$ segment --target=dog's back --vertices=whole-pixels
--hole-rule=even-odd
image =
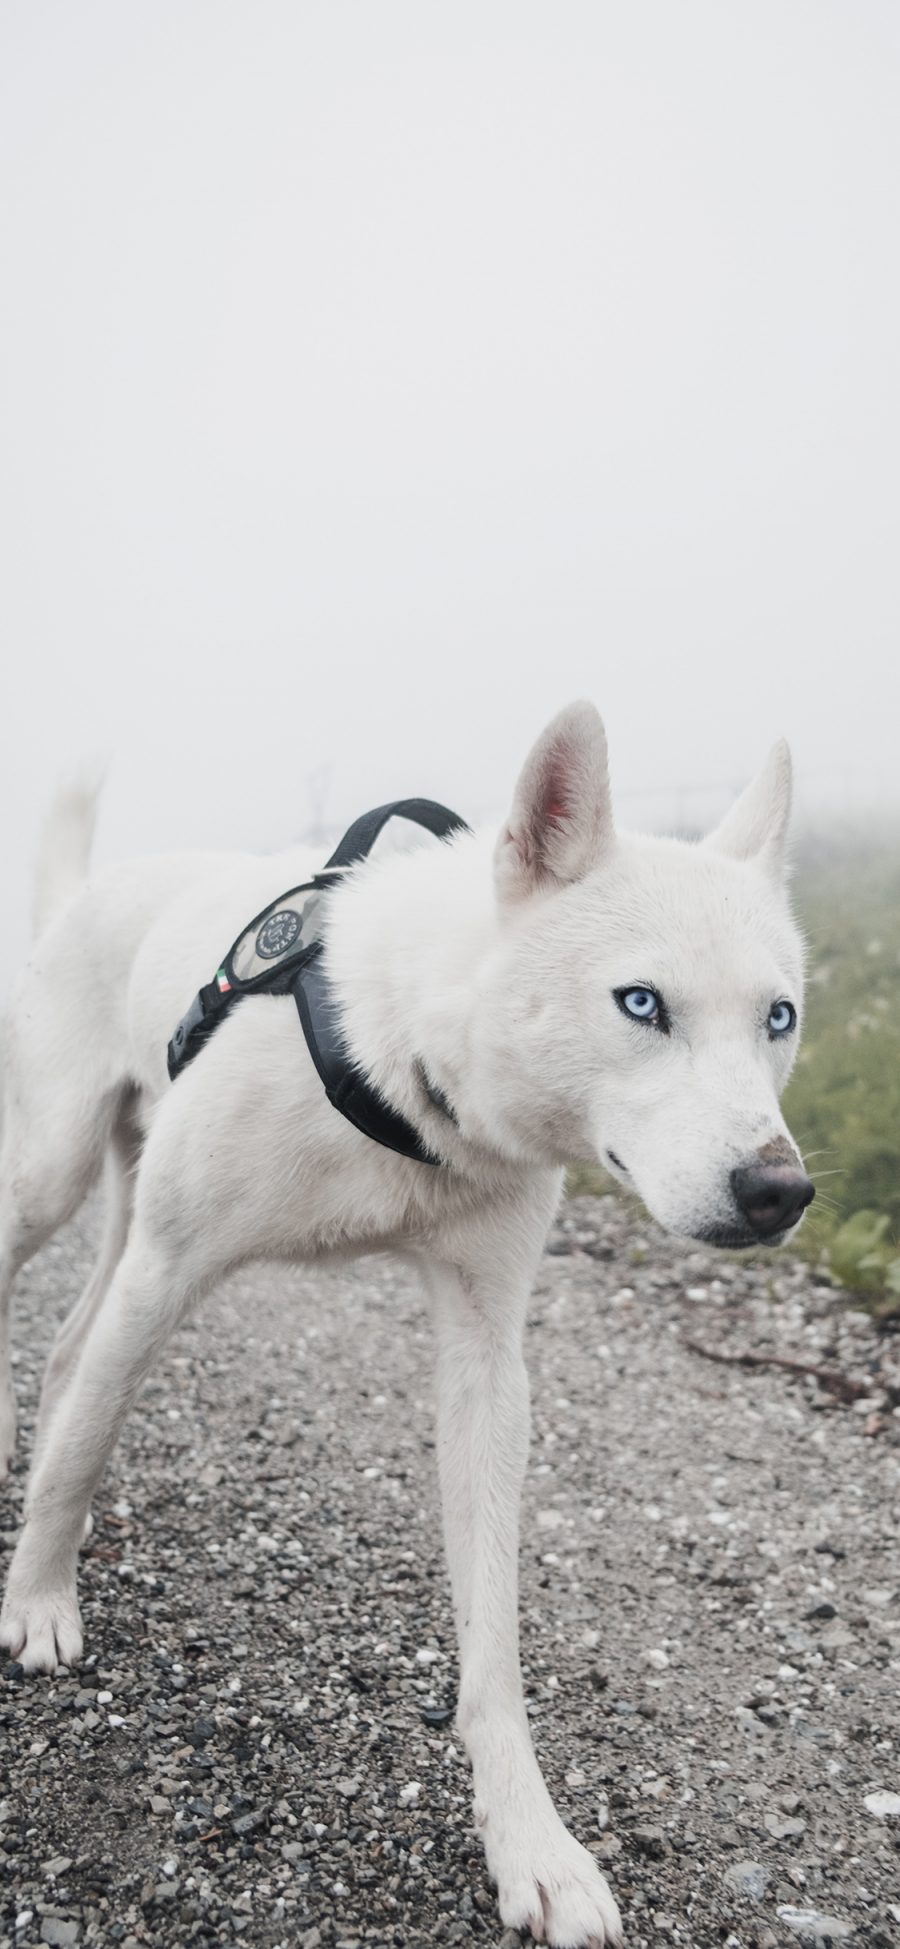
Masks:
[[[101,780],[97,772],[84,771],[58,790],[43,824],[35,868],[32,953],[13,990],[7,1018],[4,1095],[65,1092],[67,1082],[88,1100],[131,1085],[150,1103],[168,1086],[164,1051],[173,1026],[201,984],[210,979],[230,943],[254,913],[287,886],[298,883],[321,863],[306,847],[271,856],[203,852],[145,856],[90,872],[90,856]]]

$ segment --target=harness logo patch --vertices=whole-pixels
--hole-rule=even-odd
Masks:
[[[297,941],[301,932],[302,916],[293,910],[283,909],[270,914],[261,927],[256,938],[256,954],[265,960],[277,958],[289,950]]]

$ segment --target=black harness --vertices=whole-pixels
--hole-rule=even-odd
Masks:
[[[355,1128],[382,1145],[422,1163],[439,1164],[409,1121],[391,1107],[353,1062],[342,1038],[322,961],[323,943],[315,928],[319,897],[339,881],[343,870],[366,858],[385,825],[394,816],[405,817],[442,840],[469,828],[457,814],[430,800],[409,799],[380,806],[355,820],[323,868],[312,879],[281,894],[252,920],[230,948],[213,980],[199,991],[168,1044],[168,1072],[173,1081],[196,1055],[237,1001],[250,994],[293,994],[307,1045],[329,1101]],[[424,1077],[425,1090],[436,1107],[452,1117],[452,1109]],[[293,904],[299,894],[311,896],[298,907]]]

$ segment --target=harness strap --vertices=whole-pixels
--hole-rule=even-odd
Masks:
[[[362,815],[350,826],[326,864],[326,870],[349,866],[366,857],[387,823],[394,816],[403,817],[431,832],[438,839],[446,839],[456,831],[468,830],[466,823],[460,816],[439,803],[424,799],[412,798],[383,805]]]
[[[168,1070],[172,1081],[195,1056],[236,1001],[252,993],[293,994],[309,1051],[330,1103],[355,1127],[382,1145],[421,1162],[439,1164],[408,1120],[391,1107],[350,1059],[338,1025],[336,1009],[324,971],[320,938],[302,939],[307,906],[298,909],[290,904],[298,894],[322,893],[339,882],[343,870],[365,859],[391,817],[405,817],[442,840],[469,828],[460,816],[434,801],[410,798],[380,806],[358,818],[344,835],[322,871],[307,882],[288,890],[260,912],[231,946],[213,980],[199,991],[168,1044]],[[237,960],[260,971],[244,975],[238,971]]]
[[[334,1002],[323,966],[321,943],[314,943],[309,956],[294,975],[292,990],[307,1045],[329,1102],[354,1127],[383,1146],[423,1163],[437,1165],[442,1161],[428,1150],[416,1129],[375,1090],[364,1074],[350,1063],[336,1018]]]

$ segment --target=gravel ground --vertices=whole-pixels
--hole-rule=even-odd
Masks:
[[[519,1945],[500,1925],[471,1824],[468,1771],[450,1722],[456,1671],[435,1486],[428,1324],[415,1286],[387,1260],[333,1273],[260,1270],[232,1281],[176,1340],[133,1414],[100,1496],[80,1578],[88,1656],[78,1672],[28,1681],[14,1664],[0,1672],[0,1946],[53,1943],[320,1945]],[[629,1949],[660,1943],[757,1949],[846,1941],[867,1949],[900,1943],[900,1406],[900,1347],[787,1256],[740,1263],[677,1249],[611,1199],[570,1202],[551,1239],[530,1313],[534,1433],[523,1526],[523,1655],[536,1745],[559,1809],[602,1860],[622,1906]],[[23,1278],[16,1339],[27,1451],[41,1358],[90,1256],[91,1212],[55,1240]],[[840,1372],[860,1384],[844,1401],[810,1375],[710,1361],[686,1342],[714,1351],[782,1357]],[[25,1483],[21,1467],[2,1506],[9,1548]]]

